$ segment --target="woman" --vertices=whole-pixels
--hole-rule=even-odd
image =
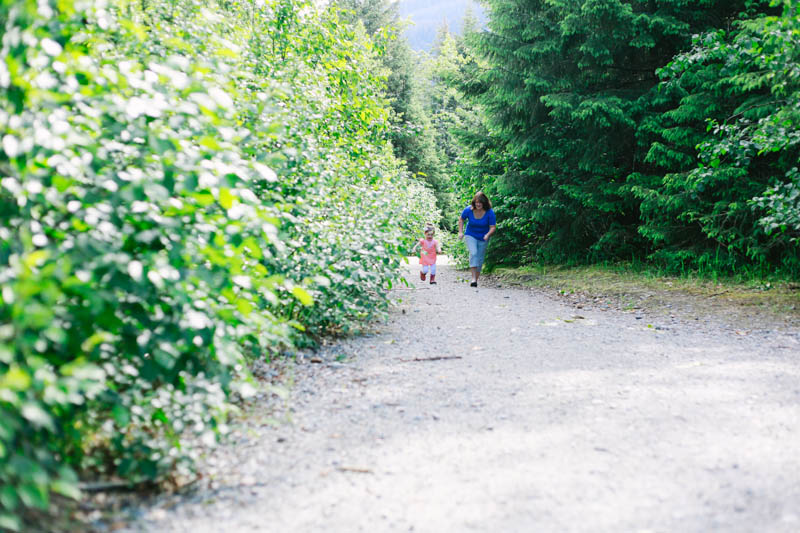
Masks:
[[[469,264],[472,276],[471,287],[476,287],[483,263],[489,238],[494,234],[496,227],[496,219],[489,200],[484,193],[479,191],[475,194],[470,205],[464,209],[458,221],[459,237],[464,239],[469,253]],[[467,223],[466,232],[464,228],[465,220]]]

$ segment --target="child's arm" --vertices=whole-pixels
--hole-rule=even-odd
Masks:
[[[420,245],[420,241],[417,241],[413,248],[412,248],[411,252],[412,254],[416,252],[417,249]]]
[[[436,246],[437,254],[441,254],[442,253],[442,249],[441,244],[439,241],[436,241]]]

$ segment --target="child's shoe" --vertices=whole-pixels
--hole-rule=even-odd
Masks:
[[[435,277],[434,273],[433,275],[432,273],[430,280],[430,284],[436,284]]]
[[[426,273],[422,272],[420,272],[420,279],[423,281],[427,280],[426,279]]]

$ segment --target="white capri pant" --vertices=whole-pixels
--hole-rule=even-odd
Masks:
[[[431,275],[435,275],[436,273],[436,264],[432,264],[434,265],[422,265],[421,268],[421,272],[425,274],[429,273],[429,271]]]

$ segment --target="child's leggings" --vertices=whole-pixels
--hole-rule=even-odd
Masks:
[[[436,274],[436,265],[434,264],[432,265],[421,265],[421,272],[425,274],[426,274],[430,271],[431,276]]]

